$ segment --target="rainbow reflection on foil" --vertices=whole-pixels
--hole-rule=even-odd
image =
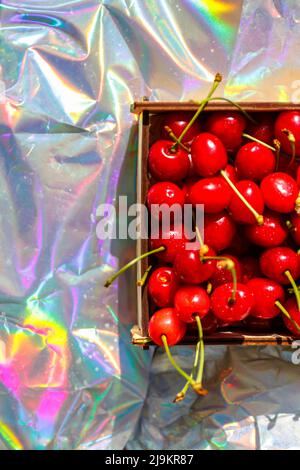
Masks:
[[[207,348],[206,377],[210,394],[201,401],[190,397],[178,407],[170,403],[181,381],[171,370],[164,355],[157,351],[149,382],[149,373],[152,351],[142,351],[130,345],[130,329],[135,320],[134,272],[129,273],[107,290],[102,285],[111,272],[135,253],[134,241],[97,240],[97,208],[100,203],[116,201],[116,194],[128,194],[129,202],[135,200],[135,168],[137,148],[136,118],[130,114],[130,104],[145,95],[154,100],[194,100],[203,97],[216,71],[224,75],[223,91],[229,98],[281,101],[291,99],[299,65],[297,53],[300,8],[291,1],[151,0],[147,1],[91,0],[4,0],[1,5],[0,78],[0,218],[0,448],[11,449],[75,449],[170,448],[221,449],[299,447],[297,426],[299,373],[290,361],[290,352],[270,348],[239,349]],[[192,363],[190,348],[176,348],[177,357],[185,367]],[[221,372],[231,366],[233,370],[226,379],[220,379]]]

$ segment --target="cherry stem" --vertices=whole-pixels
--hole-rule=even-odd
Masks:
[[[207,102],[218,100],[223,101],[225,101],[236,107],[246,118],[254,124],[257,124],[257,121],[249,115],[249,113],[245,110],[237,103],[227,98],[221,97],[213,97],[209,99],[208,98]]]
[[[190,148],[189,148],[179,141],[175,134],[173,133],[172,129],[168,126],[164,126],[164,128],[168,134],[168,136],[182,148],[187,152],[190,153]]]
[[[275,171],[278,171],[279,166],[280,156],[281,145],[279,140],[274,138],[273,143],[276,150],[276,164]]]
[[[284,272],[284,273],[290,282],[292,286],[296,298],[298,309],[299,313],[300,311],[300,294],[296,283],[293,277],[290,272],[288,270]]]
[[[143,275],[142,278],[137,281],[137,285],[143,287],[145,283],[152,268],[152,265],[150,265],[146,270]]]
[[[167,354],[168,358],[170,362],[177,372],[187,380],[191,386],[197,385],[196,384],[195,380],[193,380],[177,363],[173,357],[170,351],[169,345],[168,344],[166,335],[162,335],[161,338],[162,342]]]
[[[114,281],[117,277],[123,273],[128,269],[133,266],[138,262],[143,259],[151,255],[165,250],[166,248],[163,246],[160,247],[152,250],[143,254],[138,257],[135,258],[125,265],[105,282],[104,287],[109,287]]]
[[[262,225],[264,222],[263,215],[259,214],[251,205],[240,192],[236,187],[234,184],[227,175],[224,170],[221,170],[220,173],[226,181],[231,188],[245,205],[253,215],[254,216],[256,220],[258,225]]]
[[[199,340],[196,345],[196,349],[193,367],[190,376],[191,380],[195,376],[197,369],[199,358],[200,344]],[[190,385],[190,383],[188,380],[180,392],[179,391],[173,401],[173,403],[176,403],[183,400],[184,399],[188,389]]]
[[[222,78],[221,74],[217,73],[215,76],[211,89],[206,97],[203,101],[202,100],[198,109],[179,137],[177,142],[172,146],[171,150],[175,150],[177,145],[181,143],[184,137],[188,131],[192,126],[197,119],[200,114],[203,110],[211,97],[219,85],[222,80]]]
[[[202,255],[201,260],[216,260],[222,263],[217,263],[223,265],[221,266],[227,269],[231,272],[233,283],[233,290],[232,295],[229,300],[229,302],[234,303],[236,299],[237,283],[237,276],[236,272],[235,263],[232,259],[226,257],[220,256],[203,256]]]
[[[289,130],[285,128],[286,129],[282,129],[282,131],[287,137],[290,143],[292,152],[292,157],[288,166],[292,165],[295,159],[296,155],[296,150],[295,146],[296,140],[294,134]]]
[[[300,328],[299,326],[294,319],[292,319],[289,313],[283,306],[279,301],[275,301],[275,304],[280,310],[283,314],[283,315],[287,317],[298,330],[300,333]]]
[[[201,321],[199,315],[196,315],[195,318],[197,324],[199,336],[200,350],[200,358],[198,371],[196,379],[197,384],[198,384],[202,387],[202,383],[204,364],[204,350],[203,331]]]
[[[291,221],[290,220],[286,220],[286,225],[289,231],[290,230],[294,230],[294,227]]]
[[[247,139],[258,143],[262,145],[275,152],[276,152],[276,148],[275,148],[264,142],[246,133],[243,133],[242,136]]]

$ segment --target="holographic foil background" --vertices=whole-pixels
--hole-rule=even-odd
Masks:
[[[299,72],[299,29],[300,7],[294,0],[219,0],[51,0],[3,0],[1,4],[0,71],[0,221],[0,449],[123,449],[163,449],[211,449],[300,448],[299,417],[299,367],[291,363],[292,350],[277,348],[206,348],[206,383],[211,393],[203,399],[197,399],[191,394],[183,404],[175,405],[170,403],[181,382],[169,367],[165,355],[157,350],[151,367],[152,353],[130,346],[129,330],[135,319],[135,301],[132,289],[135,273],[131,272],[107,291],[102,286],[108,275],[135,252],[134,242],[101,242],[96,238],[97,208],[101,202],[113,202],[118,194],[128,194],[132,202],[135,196],[136,120],[129,112],[129,104],[146,94],[152,100],[176,100],[197,99],[204,95],[216,71],[224,75],[223,94],[239,100],[291,100]],[[185,367],[193,362],[190,348],[176,348],[179,359]]]

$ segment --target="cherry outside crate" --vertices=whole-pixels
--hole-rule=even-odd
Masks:
[[[131,106],[131,111],[138,116],[139,135],[138,140],[137,185],[137,203],[146,204],[146,197],[149,186],[147,163],[149,148],[154,141],[160,138],[161,123],[165,113],[175,111],[196,112],[199,105],[195,102],[150,102],[146,98],[142,101],[136,102]],[[279,327],[277,331],[272,331],[264,333],[255,333],[235,328],[219,331],[203,338],[206,344],[223,345],[237,344],[249,346],[256,345],[290,345],[295,338],[283,328]],[[132,330],[132,343],[147,349],[152,344],[148,337],[148,327],[149,319],[154,310],[154,306],[149,303],[147,293],[147,284],[142,288],[137,286],[137,321]],[[300,106],[290,103],[250,102],[237,103],[256,117],[254,113],[272,113],[274,116],[281,111],[288,110],[299,110]],[[215,111],[237,111],[236,107],[229,103],[219,101],[208,103],[203,113],[209,113]],[[137,263],[137,279],[141,278],[148,266],[148,257]],[[137,239],[137,257],[148,250],[148,240]],[[195,344],[198,340],[197,333],[188,335],[179,343],[183,345]]]

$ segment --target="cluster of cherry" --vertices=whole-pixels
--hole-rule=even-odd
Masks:
[[[204,355],[203,328],[206,334],[221,326],[253,321],[268,329],[274,318],[280,315],[289,331],[300,337],[300,295],[297,284],[300,274],[300,258],[297,251],[300,239],[299,191],[300,183],[300,111],[288,111],[277,113],[256,113],[250,116],[240,108],[236,111],[212,112],[199,116],[210,99],[220,80],[217,75],[210,94],[201,103],[196,114],[174,112],[165,116],[160,139],[153,143],[149,151],[148,167],[151,184],[147,197],[148,208],[163,204],[170,207],[174,204],[204,204],[204,238],[196,227],[199,246],[193,249],[186,249],[187,239],[182,228],[175,225],[166,233],[161,229],[160,237],[150,239],[150,254],[158,260],[155,269],[146,273],[140,283],[148,282],[148,294],[156,308],[149,322],[149,336],[156,344],[164,346],[173,365],[186,380],[186,384],[174,401],[183,399],[190,384],[200,396],[207,393],[202,384]],[[197,325],[199,334],[193,370],[189,376],[173,359],[169,347],[183,340],[189,325]],[[116,274],[105,285],[110,285]]]

